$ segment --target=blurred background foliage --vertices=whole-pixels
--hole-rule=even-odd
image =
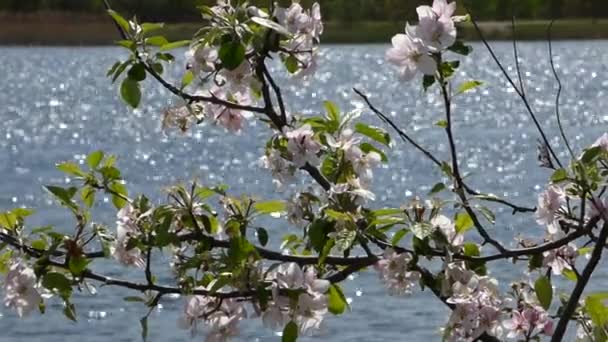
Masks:
[[[325,19],[331,21],[345,23],[353,23],[363,21],[399,21],[415,19],[415,7],[426,1],[422,0],[319,0],[322,6]],[[515,16],[520,19],[578,18],[603,18],[608,17],[608,0],[515,0]],[[214,4],[216,0],[111,0],[112,6],[119,11],[128,14],[136,14],[146,21],[186,22],[195,20],[199,17],[195,6]],[[75,12],[103,12],[103,0],[0,0],[0,11],[7,12],[66,11]],[[468,0],[468,4],[478,20],[494,21],[507,20],[512,16],[511,0]],[[249,2],[262,6],[268,6],[269,0],[254,0]],[[303,5],[307,5],[314,0],[302,0]]]

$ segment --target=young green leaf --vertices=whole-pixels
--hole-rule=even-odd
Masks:
[[[271,201],[255,202],[254,207],[258,213],[263,214],[274,214],[281,213],[286,211],[286,205],[284,201],[274,200],[276,201]]]
[[[281,342],[296,342],[298,335],[298,327],[296,323],[292,321],[290,321],[285,327],[283,331],[282,338]]]
[[[534,286],[537,298],[544,309],[548,310],[551,305],[553,295],[553,291],[550,279],[545,276],[540,276],[535,282]]]
[[[484,82],[473,80],[471,81],[467,81],[461,84],[458,88],[456,95],[464,93],[474,89],[482,85],[483,83]]]
[[[160,51],[166,51],[182,47],[186,46],[190,44],[190,40],[181,40],[183,41],[178,41],[169,43],[164,45],[160,47]]]
[[[123,100],[133,108],[137,108],[141,100],[141,90],[138,82],[130,78],[125,78],[122,83],[120,89],[120,93]]]
[[[328,311],[335,315],[339,315],[343,313],[348,306],[346,298],[341,288],[337,284],[333,284],[329,287],[328,296]]]
[[[386,146],[390,146],[391,139],[389,134],[381,128],[373,127],[367,125],[362,123],[357,123],[355,127],[356,132],[366,136],[371,139],[380,143]]]
[[[245,46],[238,41],[231,41],[223,44],[220,48],[218,55],[221,61],[224,68],[229,70],[233,70],[237,68],[242,64],[245,59],[245,52],[246,54]]]

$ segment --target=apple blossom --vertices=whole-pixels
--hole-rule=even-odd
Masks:
[[[280,190],[284,185],[293,181],[295,172],[297,168],[289,161],[283,157],[279,151],[274,149],[271,149],[266,152],[266,154],[260,158],[260,163],[263,168],[270,170],[273,177],[273,181]]]
[[[286,263],[279,266],[276,270],[269,274],[269,278],[273,280],[272,297],[272,301],[263,315],[263,319],[264,325],[276,329],[280,327],[289,318],[297,324],[302,335],[309,335],[320,328],[322,322],[327,311],[327,297],[324,293],[328,291],[329,285],[329,281],[318,279],[316,273],[312,267],[308,267],[303,270],[296,263]],[[280,294],[280,290],[302,290],[303,292],[298,295],[297,301],[293,301],[289,298]]]
[[[23,317],[28,315],[37,308],[43,299],[37,289],[37,280],[33,269],[28,266],[21,260],[15,260],[11,265],[5,279],[3,286],[5,293],[4,302],[5,306],[14,309],[19,317]]]
[[[188,69],[192,70],[193,74],[198,76],[206,72],[214,72],[216,67],[215,64],[218,58],[218,53],[217,48],[204,45],[200,45],[191,47],[186,53],[187,67]]]
[[[426,75],[434,75],[437,69],[437,65],[434,59],[429,55],[429,51],[421,41],[417,39],[413,39],[409,36],[405,34],[397,34],[392,39],[392,48],[389,49],[386,54],[386,59],[391,63],[397,66],[399,74],[403,80],[410,80],[419,72],[420,72]]]
[[[430,224],[434,227],[439,229],[446,238],[447,242],[452,246],[458,247],[462,245],[464,241],[464,236],[461,234],[456,232],[455,224],[447,217],[443,215],[438,215],[431,219]]]
[[[116,260],[127,266],[134,266],[142,268],[146,265],[145,264],[141,251],[136,247],[128,249],[126,248],[130,238],[137,237],[140,233],[139,227],[137,225],[137,213],[135,209],[131,204],[128,204],[117,213],[117,229],[116,240],[112,248],[112,254]]]
[[[553,274],[558,275],[562,274],[565,269],[571,270],[578,255],[578,250],[577,246],[573,242],[563,246],[543,253],[543,266],[551,268]]]
[[[318,154],[322,148],[321,144],[314,139],[314,133],[312,130],[310,125],[306,124],[299,128],[291,130],[285,127],[283,132],[288,140],[287,150],[291,155],[292,161],[296,167],[302,167],[308,164],[313,165],[317,165],[319,162]]]
[[[547,226],[547,229],[550,234],[555,234],[558,232],[559,228],[557,220],[557,214],[566,198],[566,196],[563,190],[557,186],[551,185],[544,192],[539,195],[538,202],[538,208],[536,212],[536,217],[537,223]]]
[[[604,151],[608,151],[608,133],[604,133],[601,137],[596,140],[591,146],[592,147],[599,147]]]
[[[389,291],[389,294],[401,296],[411,294],[413,289],[418,283],[421,277],[419,272],[411,270],[409,265],[412,260],[411,256],[407,253],[397,253],[391,248],[386,248],[382,258],[375,264],[375,268],[379,273],[380,277],[383,281]]]

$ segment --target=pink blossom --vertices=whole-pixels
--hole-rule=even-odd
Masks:
[[[408,35],[404,34],[397,34],[392,39],[392,47],[386,53],[386,59],[391,63],[397,66],[400,77],[406,81],[411,80],[419,71],[426,75],[434,75],[437,69],[436,63],[430,55],[428,50],[420,40],[414,39]]]
[[[554,249],[543,253],[543,266],[551,268],[553,274],[558,275],[562,274],[565,269],[571,270],[574,263],[578,254],[577,247],[574,243],[570,243],[557,249]]]
[[[382,258],[375,264],[375,268],[379,273],[380,277],[383,281],[388,289],[391,295],[407,295],[411,294],[413,289],[418,283],[421,277],[420,273],[416,271],[412,271],[409,264],[412,260],[411,256],[406,253],[397,253],[391,248],[386,248]]]
[[[292,161],[297,168],[302,167],[307,164],[315,165],[319,163],[319,159],[317,155],[321,150],[321,144],[314,139],[314,133],[312,130],[310,125],[306,124],[296,129],[291,130],[288,128],[284,128],[284,133],[288,140],[287,148],[292,157]]]
[[[420,39],[429,50],[436,52],[447,48],[454,44],[456,40],[456,29],[453,21],[451,17],[443,15],[439,15],[430,6],[418,6],[417,11],[419,18],[419,24],[416,26],[407,25],[406,31],[409,36],[414,39]],[[437,4],[437,10],[443,12],[440,14],[446,14],[450,12],[449,5],[445,7]]]
[[[538,207],[536,213],[536,220],[538,224],[546,225],[548,230],[549,234],[555,234],[558,232],[559,228],[557,220],[557,214],[566,198],[564,191],[559,186],[551,185],[544,192],[539,195],[538,202]]]
[[[607,151],[608,151],[608,133],[604,133],[601,137],[596,140],[591,146],[592,147],[601,147],[602,150]]]

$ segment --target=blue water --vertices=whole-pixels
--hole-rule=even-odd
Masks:
[[[263,197],[276,198],[269,175],[256,164],[270,130],[252,121],[239,137],[212,125],[203,125],[186,134],[163,134],[160,127],[162,109],[172,105],[175,100],[153,82],[146,83],[142,110],[131,111],[119,100],[116,89],[105,76],[105,72],[124,52],[114,48],[15,48],[0,47],[0,119],[0,208],[7,209],[17,206],[36,208],[37,213],[29,222],[30,226],[52,224],[69,231],[74,226],[67,213],[58,207],[42,189],[43,184],[63,184],[71,181],[54,168],[56,161],[82,160],[89,152],[100,149],[119,156],[118,162],[132,194],[143,192],[160,204],[163,187],[195,179],[206,184],[229,183],[232,193],[258,194]],[[475,45],[474,55],[464,59],[456,80],[478,79],[486,82],[482,88],[455,100],[455,130],[463,171],[472,175],[469,182],[481,191],[494,193],[526,206],[535,206],[536,197],[550,173],[537,167],[535,147],[538,135],[523,107],[480,45]],[[304,83],[277,76],[285,91],[289,111],[307,114],[321,112],[323,100],[335,100],[345,111],[364,106],[351,89],[356,87],[370,94],[373,101],[422,144],[447,161],[448,153],[443,131],[433,124],[441,118],[441,100],[436,92],[422,93],[419,82],[401,84],[382,60],[386,46],[379,45],[325,46],[319,72],[315,78]],[[371,270],[345,282],[346,295],[351,301],[352,312],[327,319],[324,329],[310,341],[333,341],[440,340],[438,329],[447,319],[448,311],[427,292],[419,292],[408,298],[389,297]],[[0,321],[1,341],[27,341],[41,339],[48,341],[131,341],[140,339],[139,319],[147,310],[141,305],[123,302],[122,297],[135,293],[118,289],[101,287],[97,295],[79,294],[76,302],[79,321],[73,324],[65,319],[57,302],[52,300],[44,317],[37,314],[21,321],[3,307]],[[555,43],[556,62],[566,86],[562,99],[562,108],[567,134],[577,148],[590,143],[607,130],[608,42],[597,41]],[[442,176],[420,153],[398,141],[390,152],[391,164],[377,171],[373,189],[379,197],[372,207],[397,207],[417,195],[423,197]],[[564,146],[558,138],[553,107],[555,84],[550,71],[545,43],[523,43],[520,47],[526,86],[531,102],[556,149],[566,158]],[[175,326],[184,302],[180,298],[165,299],[150,318],[150,341],[189,341],[189,333]],[[499,224],[488,229],[512,246],[517,235],[542,231],[530,215],[511,216],[510,211],[497,208]],[[243,324],[242,341],[276,341],[280,338],[254,320]],[[106,199],[95,208],[95,221],[113,226],[114,212]],[[96,271],[115,277],[142,275],[102,262],[92,266]],[[499,263],[491,273],[506,283],[523,275]],[[496,42],[495,47],[507,65],[513,65],[510,44]],[[380,126],[376,118],[366,111],[362,119]],[[178,62],[172,71],[175,76],[182,64]],[[599,275],[595,284],[606,278]]]

